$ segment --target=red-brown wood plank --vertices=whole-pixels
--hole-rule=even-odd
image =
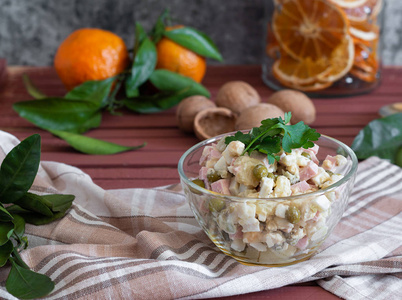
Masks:
[[[5,84],[7,77],[7,64],[5,59],[1,58],[0,59],[0,91],[4,89],[3,88]]]

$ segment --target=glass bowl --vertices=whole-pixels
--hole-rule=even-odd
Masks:
[[[358,162],[355,154],[348,146],[337,140],[323,135],[315,142],[319,147],[317,157],[321,163],[329,155],[333,156],[339,154],[343,155],[348,161],[336,172],[343,175],[342,179],[324,189],[313,192],[286,197],[276,198],[245,198],[227,195],[219,194],[201,187],[191,181],[198,178],[200,168],[199,161],[204,147],[217,142],[223,137],[234,133],[230,133],[205,140],[192,147],[183,154],[178,163],[178,170],[184,192],[197,221],[207,235],[222,252],[247,265],[282,266],[294,264],[308,259],[316,253],[323,242],[331,233],[345,211],[354,183]],[[283,227],[279,224],[285,220],[276,219],[275,213],[276,209],[281,203],[286,207],[295,206],[299,208],[302,216],[298,222],[293,224],[293,228]],[[243,232],[242,225],[249,222],[255,223],[259,221],[259,231],[253,232]],[[321,207],[316,206],[322,196],[329,200],[323,201],[329,204],[324,212]],[[311,214],[309,219],[304,216]],[[270,220],[275,220],[275,225]]]

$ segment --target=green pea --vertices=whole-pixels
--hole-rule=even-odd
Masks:
[[[275,180],[277,176],[272,173],[268,173],[267,177],[272,179]]]
[[[209,202],[209,210],[212,212],[220,212],[225,206],[225,201],[223,199],[219,198],[211,198]]]
[[[212,172],[208,172],[207,177],[208,181],[212,183],[213,182],[217,181],[217,180],[221,179],[221,178],[218,173],[214,170]]]
[[[199,179],[196,179],[192,180],[193,183],[203,188],[205,188],[205,184],[203,180]]]
[[[300,211],[296,206],[292,205],[291,204],[285,214],[286,219],[291,223],[294,224],[298,223],[300,220],[301,215]]]
[[[260,180],[268,175],[268,171],[266,167],[260,163],[253,168],[253,174],[256,179]]]
[[[302,154],[301,155],[311,160],[311,158],[310,154],[309,154],[306,152],[302,152]]]

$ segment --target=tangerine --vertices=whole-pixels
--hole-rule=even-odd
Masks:
[[[201,56],[194,52],[184,47],[165,37],[164,37],[156,44],[157,52],[157,60],[156,69],[166,69],[170,71],[175,72],[180,74],[191,78],[197,82],[201,82],[205,74],[206,70],[206,58]],[[171,30],[177,28],[184,27],[179,25],[172,27],[167,27],[166,30]]]
[[[71,33],[60,45],[56,53],[54,60],[54,65],[57,73],[66,88],[70,90],[76,86],[90,80],[102,80],[116,75],[122,72],[127,66],[129,62],[129,55],[124,41],[117,35],[109,31],[93,28],[82,28]]]

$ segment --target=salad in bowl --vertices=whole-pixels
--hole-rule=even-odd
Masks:
[[[349,147],[337,140],[320,134],[302,122],[290,126],[291,113],[285,113],[285,119],[275,118],[262,121],[260,127],[246,131],[223,135],[204,141],[190,148],[180,159],[178,168],[183,188],[192,210],[199,224],[220,250],[245,264],[275,266],[293,264],[307,259],[317,252],[318,248],[331,232],[340,219],[346,207],[354,182],[358,159]]]

